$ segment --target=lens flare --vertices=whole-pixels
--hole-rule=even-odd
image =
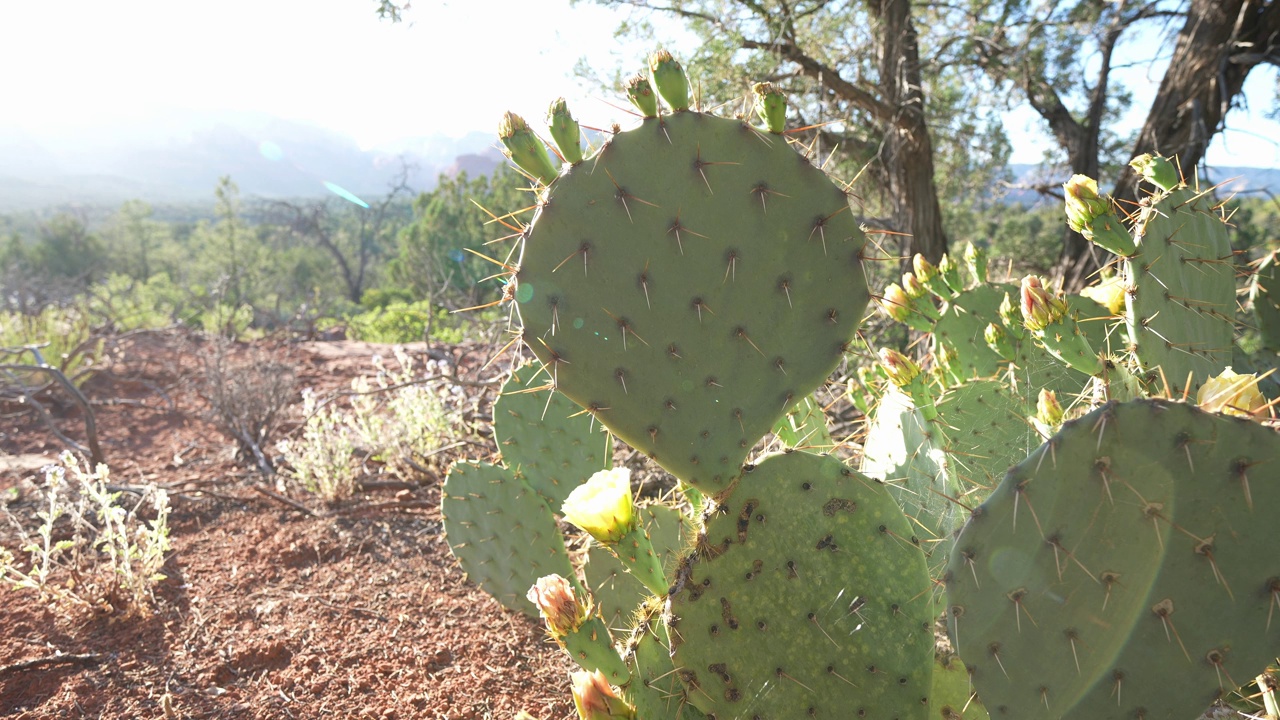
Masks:
[[[370,206],[364,201],[352,193],[338,185],[329,181],[324,181],[323,184],[328,190],[338,196],[363,208],[368,209]]]

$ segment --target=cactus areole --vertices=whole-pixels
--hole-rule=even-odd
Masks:
[[[778,136],[759,131],[744,122],[692,112],[645,120],[635,129],[618,134],[597,153],[551,182],[526,233],[516,282],[524,342],[547,368],[557,388],[591,413],[619,437],[703,492],[723,492],[736,477],[750,449],[788,408],[823,382],[839,361],[870,299],[860,262],[866,238],[853,217],[846,193]]]

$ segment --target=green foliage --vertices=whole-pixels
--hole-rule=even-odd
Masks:
[[[495,298],[500,288],[496,283],[481,285],[480,281],[498,273],[502,269],[475,256],[472,252],[495,255],[501,260],[512,245],[506,242],[487,249],[486,243],[512,233],[480,208],[486,208],[498,215],[531,205],[532,199],[519,188],[519,177],[514,173],[504,168],[492,175],[468,178],[464,172],[454,177],[442,176],[436,189],[420,196],[414,204],[414,221],[400,232],[398,255],[391,261],[388,273],[396,286],[407,289],[417,298],[438,298],[455,309]]]
[[[67,307],[49,306],[35,315],[7,312],[0,313],[0,349],[11,355],[4,361],[22,364],[40,364],[36,358],[36,351],[44,363],[60,369],[74,384],[82,384],[88,377],[101,354],[103,341],[96,333],[88,312],[81,304]],[[46,376],[16,369],[7,370],[29,387],[37,387],[49,380]],[[35,351],[21,349],[33,345]]]

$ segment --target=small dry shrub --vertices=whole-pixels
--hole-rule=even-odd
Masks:
[[[265,351],[255,349],[249,352],[249,358],[236,359],[232,357],[230,341],[219,338],[213,341],[213,350],[205,355],[201,395],[209,404],[213,422],[237,443],[238,455],[241,459],[253,458],[264,471],[270,471],[270,463],[262,450],[278,426],[283,412],[293,399],[296,385],[296,374],[293,367],[275,360]]]

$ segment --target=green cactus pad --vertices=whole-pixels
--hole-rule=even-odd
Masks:
[[[744,474],[724,510],[711,516],[693,554],[684,559],[668,604],[668,625],[672,641],[672,655],[690,702],[718,718],[854,717],[872,720],[926,719],[934,649],[929,582],[922,555],[899,508],[880,484],[857,474],[832,457],[792,452],[768,457]]]
[[[865,238],[851,212],[845,192],[789,146],[784,137],[765,134],[740,121],[686,112],[643,122],[638,128],[618,134],[600,152],[552,182],[525,236],[516,289],[525,342],[553,376],[557,387],[630,445],[646,453],[679,478],[707,493],[721,492],[733,481],[750,449],[789,407],[820,385],[839,362],[869,300],[860,260]]]
[[[973,380],[951,389],[935,402],[939,420],[929,423],[902,392],[890,392],[881,401],[865,443],[863,473],[883,481],[913,523],[932,570],[940,568],[949,554],[951,537],[969,515],[965,508],[973,508],[985,500],[1012,466],[1026,458],[1044,440],[1030,424],[1021,400],[1004,383],[994,380]]]
[[[506,466],[514,470],[558,512],[568,494],[596,472],[612,467],[612,449],[605,434],[600,432],[592,417],[562,395],[551,390],[549,376],[539,375],[537,367],[527,366],[514,372],[494,405],[494,435]]]
[[[507,468],[483,463],[458,462],[451,467],[442,489],[442,510],[446,537],[451,550],[470,579],[508,608],[538,617],[537,609],[525,598],[529,588],[541,577],[556,573],[572,581],[575,575],[555,519],[546,504],[537,493]]]
[[[797,402],[775,425],[773,432],[787,447],[816,449],[822,451],[831,451],[836,444],[827,427],[827,419],[820,404],[814,396],[810,395]]]
[[[1280,252],[1273,252],[1258,262],[1249,286],[1249,296],[1254,319],[1264,344],[1268,349],[1280,351],[1280,264],[1278,260]]]
[[[1171,387],[1182,389],[1192,375],[1191,392],[1195,392],[1203,381],[1219,374],[1231,361],[1236,303],[1235,266],[1226,224],[1215,210],[1211,197],[1186,188],[1149,198],[1138,211],[1134,230],[1139,252],[1124,263],[1126,290],[1126,320],[1130,342],[1142,370],[1153,372],[1160,368]]]
[[[706,716],[688,701],[687,695],[670,655],[668,629],[659,611],[659,604],[644,609],[639,621],[626,643],[624,657],[631,674],[631,681],[622,688],[624,698],[635,707],[637,718],[644,720],[702,720]]]
[[[597,543],[591,543],[584,569],[585,582],[590,589],[599,612],[611,629],[628,625],[641,602],[650,594],[636,578],[627,572],[619,560],[608,550]],[[674,571],[685,536],[685,518],[677,509],[661,505],[649,505],[638,509],[638,514],[644,523],[655,553],[660,559],[668,581],[674,579]]]
[[[1272,519],[1280,501],[1280,441],[1273,430],[1248,420],[1208,414],[1190,406],[1161,400],[1141,400],[1104,406],[1068,424],[1043,447],[1011,471],[992,497],[975,513],[958,538],[949,566],[947,589],[952,637],[988,710],[997,717],[1121,720],[1165,718],[1191,720],[1214,700],[1260,672],[1280,645],[1280,567]]]
[[[989,715],[974,691],[967,668],[958,657],[952,656],[935,663],[932,679],[932,690],[930,696],[930,720],[989,720]]]

